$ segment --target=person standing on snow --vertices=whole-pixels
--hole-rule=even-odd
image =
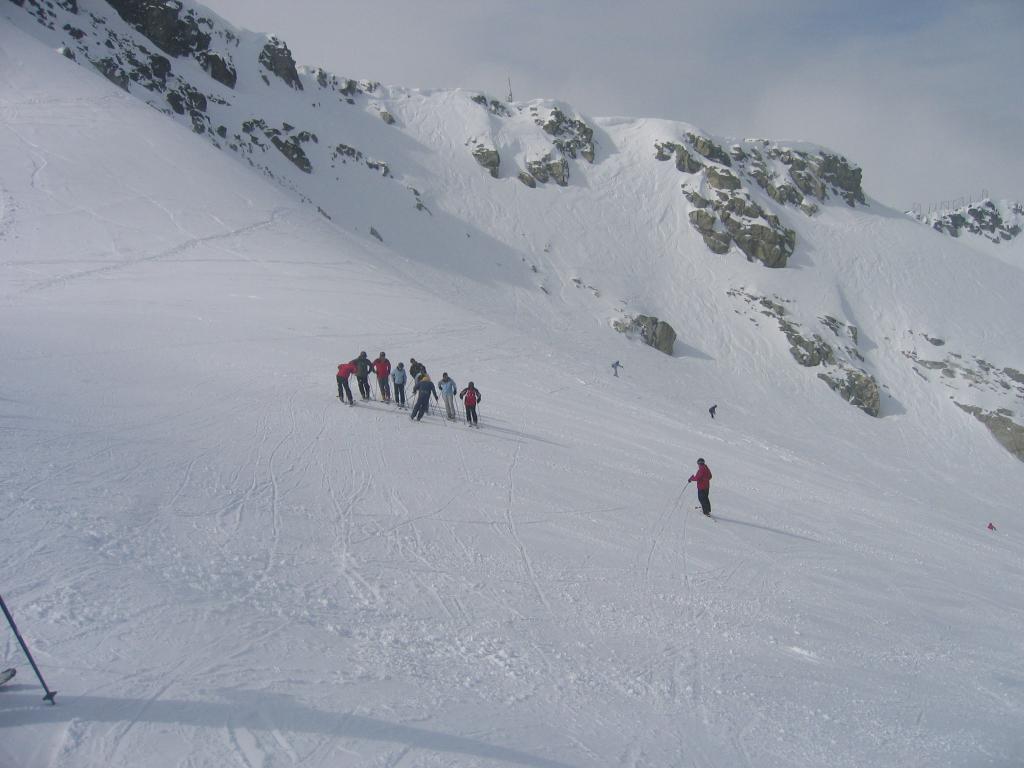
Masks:
[[[446,415],[449,420],[455,420],[456,416],[454,401],[454,397],[457,391],[457,386],[453,379],[449,378],[448,373],[444,372],[438,386],[444,399],[446,411]]]
[[[405,392],[405,386],[407,379],[407,375],[404,367],[404,363],[399,362],[395,370],[392,372],[391,377],[394,384],[395,400],[399,408],[404,408],[406,403]]]
[[[713,420],[714,420],[717,409],[717,404],[713,404],[708,410],[710,415]]]
[[[433,395],[436,403],[438,400],[437,392],[434,384],[425,373],[421,373],[412,391],[418,396],[409,418],[420,422],[424,414],[428,409],[430,396]]]
[[[620,362],[616,359],[611,366],[615,377],[618,377],[618,369],[623,367]]]
[[[356,368],[352,363],[344,363],[339,364],[337,374],[338,396],[344,404],[346,394],[349,406],[353,405],[353,399],[348,380],[350,375],[355,372]]]
[[[696,482],[698,499],[704,515],[711,516],[711,506],[709,498],[710,482],[712,478],[712,473],[702,457],[697,459],[698,470],[689,478],[689,482]]]
[[[471,380],[467,387],[459,393],[460,398],[464,401],[466,414],[466,419],[467,425],[478,427],[478,419],[476,410],[476,406],[482,399],[481,393],[475,388],[474,384]]]
[[[384,402],[389,402],[391,398],[389,383],[389,377],[391,370],[391,363],[386,357],[385,353],[382,351],[379,356],[373,363],[373,367],[377,377],[379,389]]]
[[[355,366],[355,371],[357,382],[361,396],[361,399],[366,400],[370,398],[371,391],[368,378],[373,366],[365,351],[362,351],[358,357],[350,362]]]
[[[419,375],[426,372],[425,366],[414,358],[410,358],[410,366],[409,364],[408,374],[414,382],[418,381]]]

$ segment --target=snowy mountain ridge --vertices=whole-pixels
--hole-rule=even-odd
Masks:
[[[339,81],[331,96],[349,120],[298,118],[292,97],[313,90],[300,67],[301,92],[259,64],[264,39],[239,34],[239,49],[207,27],[217,59],[173,61],[209,105],[251,84],[264,106],[215,128],[244,140],[256,171],[195,135],[185,81],[165,75],[183,101],[173,123],[115,85],[53,53],[96,15],[138,54],[139,33],[98,3],[24,4],[0,8],[0,271],[0,494],[4,524],[0,585],[59,702],[46,706],[9,635],[4,660],[20,672],[0,693],[0,764],[75,767],[96,765],[565,766],[1010,766],[1020,763],[1024,563],[1019,544],[1021,464],[992,438],[1020,420],[1022,270],[992,254],[931,230],[868,198],[846,202],[840,175],[821,200],[799,188],[792,171],[831,172],[815,146],[730,141],[669,120],[584,117],[553,101],[525,104],[510,116],[462,91],[414,92]],[[363,350],[419,360],[483,391],[480,431],[432,414],[419,424],[379,401],[338,404],[333,368]],[[671,356],[615,334],[611,322],[644,315],[670,321],[678,336]],[[784,267],[768,268],[740,246],[756,224],[779,244],[796,235]],[[714,521],[702,518],[687,480],[699,455],[711,465]],[[554,109],[593,130],[593,163],[579,126],[556,136],[543,129]],[[566,163],[521,180],[528,159],[566,159],[553,141],[578,142]],[[789,183],[816,211],[771,198]],[[308,175],[284,154],[294,138],[312,166]],[[473,152],[478,145],[498,152],[497,179]],[[702,233],[690,217],[699,210],[715,218]]]
[[[658,295],[657,283],[678,283],[689,267],[670,256],[677,252],[699,257],[695,235],[711,253],[780,269],[818,249],[811,222],[830,206],[864,207],[887,216],[862,190],[861,170],[839,155],[811,144],[713,138],[691,125],[666,121],[586,118],[559,102],[506,103],[479,93],[414,91],[336,76],[321,69],[297,66],[285,41],[236,29],[197,3],[134,0],[51,3],[24,0],[12,20],[221,148],[233,153],[343,227],[373,237],[406,256],[426,252],[450,254],[453,268],[467,272],[496,252],[502,264],[517,261],[532,272],[516,275],[515,282],[532,281],[547,294],[577,285],[603,283],[604,301],[586,309],[623,328],[639,313],[670,324],[681,342],[687,342],[675,296]],[[857,324],[839,302],[815,308],[798,299],[801,289],[792,284],[758,296],[735,280],[721,289],[720,298],[746,295],[774,311],[792,359],[849,402],[874,417],[885,412],[886,390],[895,383],[881,377],[874,355],[857,347]],[[1024,391],[1011,372],[1024,368],[1024,362],[1000,353],[992,364],[1002,377],[980,397],[972,376],[947,376],[935,383],[984,424],[1001,424],[992,434],[1018,457],[1024,457]],[[623,279],[624,264],[638,251],[664,252],[649,265],[651,286]],[[567,217],[578,218],[585,230],[560,243]],[[632,242],[614,242],[646,219],[651,230]],[[618,202],[624,192],[652,210],[636,212]],[[910,343],[890,350],[902,360],[913,360],[918,351]],[[608,301],[609,281],[618,295],[635,297],[633,305]],[[965,340],[957,354],[989,359]],[[603,250],[612,258],[593,271],[588,263]],[[814,293],[835,291],[824,273]],[[841,326],[855,329],[844,341],[835,330]],[[912,337],[919,320],[897,331]],[[467,203],[470,199],[491,201],[480,208]],[[484,239],[468,237],[475,228]]]

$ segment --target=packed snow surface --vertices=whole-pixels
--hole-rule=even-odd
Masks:
[[[885,210],[826,209],[800,231],[808,243],[790,269],[770,272],[734,256],[711,256],[696,237],[685,255],[641,247],[672,212],[651,208],[632,164],[663,131],[651,121],[599,121],[617,151],[567,194],[502,187],[475,168],[451,176],[442,227],[490,220],[496,257],[461,263],[458,252],[409,247],[422,225],[391,221],[395,246],[331,221],[129,96],[0,21],[0,516],[0,588],[59,703],[48,707],[11,633],[3,634],[3,665],[20,671],[0,692],[0,766],[324,766],[624,766],[1016,766],[1024,763],[1024,563],[1021,534],[1022,465],[883,346],[900,333],[938,332],[1003,365],[1021,364],[1021,272]],[[880,420],[852,408],[786,357],[785,342],[737,311],[724,292],[738,286],[841,307],[879,351],[874,364],[890,388]],[[335,398],[334,366],[364,350],[407,362],[411,356],[483,391],[479,431],[431,414],[420,424],[379,400],[346,407]],[[609,331],[607,306],[569,282],[575,268],[607,298],[634,289],[679,313],[677,357],[664,356]],[[616,194],[592,202],[611,217],[604,252],[574,247],[572,208],[586,205],[601,173],[617,178]],[[702,518],[687,479],[701,455],[712,468],[715,521]],[[549,293],[539,291],[512,241],[532,223]],[[430,135],[442,93],[408,100]]]

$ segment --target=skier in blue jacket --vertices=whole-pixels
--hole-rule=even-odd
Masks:
[[[420,422],[424,414],[428,409],[430,396],[433,395],[436,403],[438,400],[437,392],[434,384],[425,373],[419,376],[413,391],[417,398],[410,416],[410,418]]]
[[[456,416],[454,398],[457,391],[457,387],[453,379],[449,378],[448,373],[444,372],[438,386],[444,399],[446,411],[446,415],[449,420],[455,420]]]
[[[394,389],[395,401],[399,408],[406,408],[405,385],[407,381],[407,374],[404,368],[404,363],[399,362],[396,369],[392,372],[391,377],[394,384]]]

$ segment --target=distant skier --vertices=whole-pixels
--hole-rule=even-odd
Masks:
[[[404,367],[404,363],[399,362],[396,368],[391,375],[394,386],[395,400],[399,408],[404,408],[406,404],[405,391],[405,387],[407,379],[407,375]]]
[[[714,404],[708,409],[711,417],[714,420],[715,416],[717,408],[717,404]]]
[[[475,388],[474,384],[471,380],[467,386],[459,393],[459,397],[464,401],[467,425],[478,427],[478,418],[476,408],[477,404],[482,401],[482,396],[478,389]]]
[[[618,369],[623,367],[620,362],[616,359],[611,366],[615,377],[618,377]]]
[[[391,372],[391,363],[386,357],[385,353],[382,351],[379,356],[373,363],[373,367],[377,377],[379,389],[384,402],[389,402],[391,398],[389,383],[389,376]]]
[[[418,378],[421,373],[426,373],[426,369],[425,366],[414,358],[410,358],[410,364],[408,370],[408,374],[414,382],[418,381]]]
[[[689,481],[696,482],[699,501],[704,515],[711,516],[711,506],[709,498],[710,482],[712,478],[712,473],[702,457],[697,459],[698,470],[690,476]]]
[[[358,386],[360,391],[361,399],[366,400],[370,398],[371,392],[369,382],[369,373],[374,368],[365,351],[362,351],[358,357],[350,362],[355,366],[355,372]]]
[[[349,406],[353,405],[353,399],[348,380],[350,375],[356,371],[356,367],[352,362],[339,364],[337,372],[338,397],[344,404],[347,395]]]
[[[438,386],[444,400],[447,418],[450,420],[455,420],[456,416],[454,397],[457,391],[457,386],[453,379],[449,378],[448,372],[444,372]]]
[[[438,398],[435,386],[426,373],[421,373],[413,389],[414,394],[418,396],[409,418],[420,422],[424,414],[428,410],[430,396],[432,395],[437,403]]]

